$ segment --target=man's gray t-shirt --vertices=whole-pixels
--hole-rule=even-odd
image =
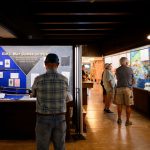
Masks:
[[[116,69],[117,84],[118,89],[120,87],[132,87],[133,77],[133,70],[130,68],[126,66],[120,66],[120,67]]]

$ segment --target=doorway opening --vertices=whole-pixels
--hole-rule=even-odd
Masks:
[[[84,112],[85,110],[86,118],[84,114],[83,117],[83,131],[88,132],[90,132],[89,131],[91,127],[92,122],[93,124],[93,119],[91,121],[91,118],[95,118],[96,117],[97,119],[97,116],[95,116],[95,112],[102,110],[103,110],[103,92],[100,82],[101,84],[102,71],[103,73],[104,67],[104,61],[103,57],[82,57],[82,67],[84,64],[84,71],[86,75],[87,78],[84,80],[82,80],[82,101]],[[93,85],[91,86],[90,87],[90,82]],[[83,70],[82,73],[83,75]]]
[[[86,79],[94,83],[95,85],[95,83],[99,84],[101,80],[101,76],[104,69],[104,62],[103,57],[82,57],[82,65],[86,66],[85,67],[85,72],[88,78]]]

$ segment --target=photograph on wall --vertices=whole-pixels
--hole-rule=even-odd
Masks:
[[[14,79],[14,86],[16,87],[20,87],[20,79]]]
[[[70,66],[70,56],[66,57],[61,57],[61,66]]]
[[[3,78],[3,72],[0,72],[0,78]]]
[[[10,73],[10,78],[14,79],[18,79],[19,77],[19,73]]]
[[[5,59],[5,68],[10,68],[10,59]]]
[[[14,86],[13,80],[15,79],[9,79],[9,81],[8,85],[10,86]]]

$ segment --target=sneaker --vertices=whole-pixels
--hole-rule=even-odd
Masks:
[[[120,126],[122,124],[122,120],[119,118],[117,121],[117,122]]]
[[[104,112],[108,111],[106,110],[108,109],[104,108]]]
[[[132,124],[132,122],[130,121],[126,121],[125,126],[133,125]]]
[[[108,109],[107,108],[106,113],[114,113]]]

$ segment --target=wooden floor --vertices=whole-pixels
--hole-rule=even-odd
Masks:
[[[117,117],[116,112],[116,106],[114,105],[111,106],[111,110],[115,112],[112,114],[105,114],[103,111],[102,92],[100,86],[97,84],[95,84],[93,89],[89,91],[86,122],[87,122],[87,133],[83,135],[85,136],[86,140],[80,140],[66,143],[66,149],[69,150],[150,150],[150,119],[144,117],[138,113],[133,111],[131,117],[133,124],[132,126],[127,127],[124,125],[125,121],[125,112],[123,112],[123,122],[121,126],[118,126],[116,122]],[[27,140],[25,141],[0,141],[0,150],[34,150],[35,148],[35,141]]]

